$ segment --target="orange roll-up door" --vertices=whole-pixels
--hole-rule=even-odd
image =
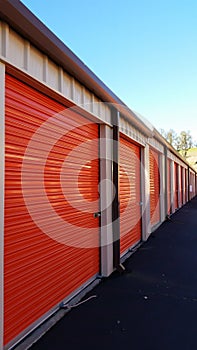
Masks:
[[[169,158],[167,161],[167,192],[168,208],[168,215],[172,214],[171,213],[171,162]]]
[[[141,199],[140,189],[141,185],[140,184],[140,146],[131,142],[127,139],[120,135],[120,164],[119,168],[120,186],[120,251],[121,255],[125,252],[131,247],[137,244],[141,239],[141,220],[140,197]]]
[[[99,271],[99,219],[93,218],[93,213],[99,211],[98,192],[99,173],[98,154],[98,126],[90,122],[78,114],[12,77],[7,75],[6,80],[6,148],[5,171],[5,300],[5,326],[4,343],[7,344],[30,328],[32,324],[41,318],[64,299],[95,278]]]
[[[150,177],[150,208],[151,226],[153,226],[159,223],[160,221],[160,184],[159,163],[159,153],[156,151],[150,148],[149,157]]]
[[[174,163],[174,209],[177,209],[178,207],[178,164],[176,163]]]

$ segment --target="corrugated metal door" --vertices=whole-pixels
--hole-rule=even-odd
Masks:
[[[150,148],[149,156],[150,172],[150,208],[151,226],[153,226],[159,223],[160,221],[160,183],[159,162],[159,153],[156,151]]]
[[[141,197],[140,190],[141,186],[140,181],[141,176],[140,175],[140,153],[141,151],[140,146],[131,142],[122,135],[120,137],[120,164],[119,168],[120,186],[120,251],[121,255],[125,253],[129,248],[137,244],[141,239],[141,210],[140,203]]]
[[[174,209],[177,209],[178,207],[178,164],[176,163],[174,163]]]
[[[10,76],[6,76],[6,149],[5,172],[5,326],[4,344],[12,340],[61,301],[86,283],[94,279],[99,270],[99,219],[93,218],[93,212],[99,211],[98,194],[99,171],[98,156],[98,126],[90,122],[75,112],[70,111],[60,104]]]
[[[171,162],[169,158],[167,161],[167,190],[168,206],[168,215],[172,214],[171,213]]]

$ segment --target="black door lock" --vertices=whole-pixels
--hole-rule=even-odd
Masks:
[[[94,218],[97,218],[101,216],[101,212],[97,212],[93,214]]]

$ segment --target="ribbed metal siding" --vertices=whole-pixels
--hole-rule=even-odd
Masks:
[[[6,344],[13,339],[49,310],[84,283],[97,274],[99,270],[99,222],[87,208],[88,205],[92,207],[92,211],[98,211],[98,173],[98,126],[92,123],[82,126],[88,121],[76,113],[67,111],[61,123],[48,123],[44,134],[40,136],[40,141],[36,150],[32,150],[34,157],[27,159],[27,165],[25,171],[30,174],[30,181],[26,183],[26,196],[34,198],[35,211],[39,213],[41,225],[51,234],[45,234],[32,219],[25,203],[22,190],[22,164],[28,143],[40,126],[47,121],[57,113],[63,111],[65,107],[36,91],[12,77],[6,76],[6,148],[5,171],[5,317],[5,328],[4,343]],[[51,148],[46,161],[44,171],[44,183],[46,196],[57,218],[57,222],[46,208],[44,201],[36,187],[37,175],[43,160],[44,150],[53,140],[54,136],[54,144]],[[63,243],[68,235],[76,239],[81,237],[86,243],[86,239],[97,247],[89,248]],[[73,156],[73,165],[70,157],[66,175],[64,173],[64,163],[72,150],[83,143],[85,144]],[[72,224],[71,228],[63,231],[59,230],[59,217],[62,222]],[[78,175],[78,183],[76,183],[75,164],[80,171]],[[56,137],[58,133],[63,135],[57,142]],[[59,174],[63,172],[62,179]],[[79,192],[74,191],[78,187]],[[94,229],[94,237],[91,236]],[[95,140],[92,144],[91,140]]]
[[[120,139],[120,165],[119,169],[120,183],[120,243],[120,249],[121,255],[131,247],[138,243],[141,239],[141,226],[140,191],[140,147],[132,142],[125,138],[121,134]]]
[[[149,158],[150,170],[150,210],[151,222],[151,226],[153,226],[160,222],[160,183],[159,162],[159,153],[156,151],[150,148]]]
[[[167,163],[167,191],[168,207],[168,215],[172,214],[171,213],[171,162],[168,158]]]
[[[176,163],[174,163],[174,209],[177,209],[178,207],[178,189],[179,191],[178,185],[179,187],[178,178],[178,164]]]

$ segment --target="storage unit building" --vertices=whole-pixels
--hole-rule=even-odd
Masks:
[[[146,240],[153,231],[165,220],[166,214],[170,215],[183,204],[196,194],[196,173],[177,152],[167,142],[150,123],[146,122],[132,111],[101,81],[51,32],[18,0],[6,0],[0,10],[0,106],[1,124],[0,213],[1,217],[0,236],[0,349],[10,349],[21,342],[41,324],[48,322],[54,313],[59,313],[62,303],[75,302],[104,277],[108,276],[116,269],[121,268],[121,262],[139,242]]]

